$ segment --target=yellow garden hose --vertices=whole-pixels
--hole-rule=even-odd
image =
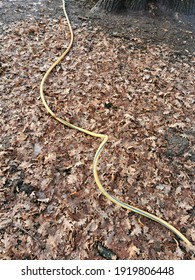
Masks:
[[[95,133],[74,125],[61,118],[57,117],[55,113],[49,107],[44,94],[44,84],[48,77],[51,72],[60,61],[65,57],[72,47],[74,36],[71,24],[66,11],[65,0],[62,0],[64,13],[69,29],[71,37],[70,42],[67,48],[64,53],[60,56],[46,72],[41,82],[40,87],[40,95],[43,103],[48,113],[59,122],[69,127],[80,131],[93,137],[101,138],[102,140],[101,144],[96,152],[93,162],[93,172],[96,184],[104,196],[109,200],[122,207],[139,214],[148,218],[166,227],[182,240],[187,246],[191,247],[192,245],[190,241],[179,231],[174,227],[162,219],[154,215],[128,204],[122,202],[113,196],[108,193],[102,185],[99,179],[97,170],[98,160],[101,153],[108,139],[107,135]]]

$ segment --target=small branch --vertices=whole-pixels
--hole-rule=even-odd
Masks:
[[[15,223],[13,223],[13,226],[18,229],[22,231],[22,232],[26,234],[36,241],[41,247],[44,247],[40,240],[37,238],[31,233],[25,229],[21,226]]]

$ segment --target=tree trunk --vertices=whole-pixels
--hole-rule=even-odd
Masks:
[[[168,1],[171,9],[173,9],[175,11],[189,15],[191,14],[195,14],[195,0],[170,0],[172,1]]]
[[[123,5],[124,4],[123,2],[125,1],[121,0],[99,0],[95,6],[95,7],[108,11],[108,12],[115,11],[119,10]]]
[[[126,0],[125,3],[125,7],[129,10],[139,11],[140,10],[146,10],[148,6],[148,0]]]
[[[157,5],[163,5],[172,10],[177,12],[182,13],[189,15],[191,14],[195,14],[195,0],[99,0],[95,6],[97,8],[105,10],[109,12],[114,11],[116,11],[122,8],[125,8],[129,10],[146,10],[148,7],[148,3],[152,2],[156,4]]]

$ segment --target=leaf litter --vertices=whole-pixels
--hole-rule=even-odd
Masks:
[[[95,184],[92,172],[92,161],[99,143],[91,137],[65,127],[58,123],[47,114],[39,97],[39,84],[45,71],[67,46],[70,36],[64,19],[44,19],[33,21],[27,20],[13,24],[0,36],[2,52],[1,63],[2,67],[0,84],[1,94],[0,110],[1,114],[0,127],[1,137],[0,152],[1,156],[0,189],[1,214],[0,221],[0,257],[6,259],[102,259],[104,255],[124,259],[189,259],[193,257],[176,240],[172,233],[158,224],[122,209],[106,200],[100,193]],[[74,124],[92,131],[109,134],[109,141],[100,159],[99,168],[100,178],[107,190],[124,202],[137,206],[163,218],[182,231],[190,240],[195,241],[194,228],[194,178],[195,164],[189,154],[194,152],[194,95],[195,91],[194,74],[194,61],[192,56],[183,58],[174,55],[174,50],[167,44],[142,44],[136,36],[130,41],[108,35],[101,27],[90,26],[85,23],[79,27],[74,25],[75,39],[74,46],[70,53],[51,75],[45,87],[48,102],[57,115]],[[186,145],[182,150],[182,139]],[[137,40],[139,44],[135,47]],[[171,156],[166,155],[171,152]]]

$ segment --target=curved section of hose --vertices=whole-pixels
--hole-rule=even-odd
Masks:
[[[62,0],[64,13],[69,29],[71,37],[69,44],[67,48],[63,54],[58,58],[46,72],[41,82],[40,87],[40,93],[41,99],[48,113],[59,122],[69,127],[77,130],[89,135],[93,137],[101,138],[102,140],[101,144],[96,152],[93,162],[93,172],[96,184],[101,192],[107,199],[116,204],[124,208],[146,217],[162,225],[167,228],[171,231],[183,241],[188,246],[192,246],[191,242],[179,231],[174,227],[162,219],[156,216],[138,208],[128,204],[122,202],[113,196],[108,193],[102,185],[99,179],[98,172],[97,173],[98,160],[103,149],[108,139],[107,135],[95,133],[74,125],[59,117],[52,111],[47,102],[44,93],[44,85],[48,77],[51,72],[69,52],[73,44],[74,36],[71,24],[66,11],[65,0]]]

